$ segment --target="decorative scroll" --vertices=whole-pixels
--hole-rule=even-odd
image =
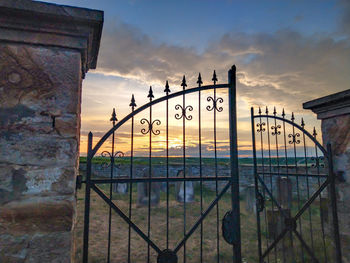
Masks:
[[[292,143],[299,144],[300,144],[300,140],[296,138],[300,137],[300,134],[298,133],[293,133],[295,134],[290,134],[289,133],[288,138],[292,138],[293,139],[289,140],[289,144],[294,144]]]
[[[189,111],[193,111],[193,107],[190,105],[189,105],[184,108],[179,104],[178,103],[175,107],[176,110],[180,110],[181,112],[181,114],[177,113],[176,115],[175,113],[175,117],[178,121],[179,120],[183,118],[187,119],[188,120],[192,120],[192,115],[187,115],[187,110]]]
[[[281,133],[282,132],[278,130],[281,129],[281,125],[277,125],[275,126],[271,126],[272,134],[271,132],[272,136],[280,135]]]
[[[324,168],[325,166],[324,161],[324,157],[322,156],[318,157],[311,157],[311,161],[315,162],[311,164],[311,167],[314,168]]]
[[[115,159],[118,158],[124,157],[124,153],[120,151],[115,152],[113,156],[109,151],[104,151],[101,153],[101,157],[108,158],[109,160],[109,162],[103,163],[101,166],[102,169],[106,169],[110,167],[113,164],[111,163],[115,164]],[[121,165],[116,166],[118,167]]]
[[[209,111],[215,110],[219,112],[222,112],[223,110],[222,106],[218,107],[218,103],[223,103],[224,100],[220,97],[215,100],[213,97],[209,96],[208,98],[207,96],[207,100],[208,102],[212,101],[214,103],[211,105],[209,105],[205,108]]]
[[[263,123],[257,123],[256,127],[257,126],[258,127],[257,132],[259,133],[260,132],[264,132],[265,130],[264,126],[266,125],[265,122],[261,122]]]
[[[160,134],[160,130],[155,130],[153,129],[155,124],[159,126],[161,123],[161,121],[157,119],[155,120],[151,123],[150,122],[150,121],[144,118],[140,120],[141,125],[142,124],[146,124],[147,126],[147,128],[145,128],[141,129],[141,133],[145,135],[149,133],[150,132],[151,132],[155,135],[159,135]]]

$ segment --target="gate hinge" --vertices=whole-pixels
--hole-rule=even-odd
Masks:
[[[81,189],[82,185],[82,175],[78,174],[80,175],[77,175],[76,180],[76,190],[79,189]]]

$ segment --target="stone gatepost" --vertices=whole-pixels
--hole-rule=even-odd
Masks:
[[[350,90],[341,92],[307,102],[303,104],[304,109],[309,109],[317,114],[317,118],[321,120],[323,144],[331,143],[334,163],[334,171],[337,176],[336,186],[337,194],[337,203],[340,228],[341,244],[342,248],[343,262],[350,262],[350,250],[348,249],[350,246],[350,222],[349,218],[350,214]]]
[[[26,0],[0,0],[0,7],[0,262],[73,262],[74,244],[72,233],[74,228],[76,211],[75,186],[79,157],[80,114],[82,78],[87,71],[96,67],[97,57],[103,22],[103,12],[44,3]]]

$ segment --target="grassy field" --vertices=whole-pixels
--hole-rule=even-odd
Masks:
[[[295,162],[302,166],[305,164],[304,159],[306,158],[300,157],[295,158],[287,158],[287,165],[295,165]],[[134,165],[147,165],[149,161],[149,157],[134,157],[133,160]],[[152,165],[161,165],[166,163],[166,157],[152,157]],[[199,158],[195,157],[186,157],[186,165],[199,165]],[[93,157],[93,163],[97,164],[101,164],[109,162],[109,159],[105,157]],[[169,157],[169,163],[174,165],[183,163],[183,157]],[[239,165],[253,165],[253,158],[239,158]],[[207,165],[215,165],[215,158],[202,158],[202,164]],[[116,160],[119,164],[130,164],[130,157],[121,157]],[[228,158],[217,158],[218,165],[229,165],[230,159]],[[265,165],[269,164],[270,160],[267,158],[261,159],[263,158],[257,158],[257,163],[261,164],[263,160]],[[278,160],[280,165],[282,166],[286,164],[285,158],[279,158]],[[277,165],[277,158],[271,158],[271,165]],[[86,163],[86,157],[80,156],[80,163]],[[308,166],[315,162],[315,161],[310,158],[307,158]]]
[[[90,229],[90,262],[106,262],[108,229],[108,207],[100,197],[96,193],[92,192],[92,197]],[[111,262],[127,262],[128,228],[127,224],[113,212],[112,221],[112,239]],[[159,205],[151,208],[151,237],[161,249],[166,249],[166,194],[161,192],[161,200]],[[173,248],[183,237],[183,217],[184,207],[174,199],[174,186],[170,186],[170,191],[169,214],[169,248]],[[217,241],[216,238],[217,229],[216,218],[216,209],[215,207],[205,220],[203,224],[204,231],[203,240],[203,250],[204,262],[216,262],[217,253],[216,248]],[[244,211],[243,210],[241,215],[242,223],[242,230],[245,236],[249,236],[249,245],[244,243],[242,245],[243,250],[248,256],[247,258],[248,262],[254,262],[258,253],[251,249],[256,246],[256,241],[255,218]],[[221,234],[221,221],[226,212],[231,208],[230,193],[224,195],[219,203],[219,225],[220,262],[232,262],[232,247],[225,242]],[[146,242],[141,239],[133,230],[132,235],[131,250],[132,258],[131,262],[146,262],[147,250]],[[198,228],[186,243],[186,248],[187,262],[199,262],[200,233]],[[78,191],[78,220],[76,234],[78,236],[77,251],[77,257],[81,257],[82,249],[84,190]],[[186,204],[186,226],[188,230],[194,223],[200,214],[200,199],[197,188],[195,202]],[[147,207],[136,207],[136,202],[133,201],[132,208],[132,216],[136,224],[147,234]],[[125,195],[115,194],[113,199],[120,208],[128,215],[129,195]],[[204,208],[206,208],[215,197],[215,192],[204,188],[203,197]],[[151,247],[152,262],[156,262],[156,254]],[[183,256],[183,249],[178,254],[179,262],[182,262]],[[136,200],[136,191],[133,191],[133,199]],[[107,185],[101,185],[101,188],[107,190]]]
[[[97,194],[92,191],[91,198],[89,262],[106,262],[108,233],[108,216],[109,208]],[[251,211],[245,211],[245,201],[241,199],[241,216],[242,252],[245,262],[258,262],[256,223],[256,215]],[[321,234],[320,214],[317,201],[310,209],[310,214],[306,212],[302,218],[302,229],[304,238],[311,248],[309,218],[312,214],[313,232],[313,247],[322,263],[327,255],[329,263],[331,242],[326,237],[326,243],[322,243]],[[111,262],[127,262],[128,240],[128,226],[116,213],[112,213],[111,250]],[[166,249],[166,194],[162,192],[160,204],[151,208],[151,239],[162,249]],[[216,262],[217,256],[217,232],[216,209],[215,207],[203,222],[204,231],[203,240],[203,262]],[[173,248],[183,238],[183,219],[184,207],[174,199],[174,188],[173,184],[170,188],[169,217],[170,230],[169,235],[169,248]],[[295,248],[292,252],[286,248],[290,240],[288,236],[278,247],[270,253],[269,262],[282,262],[283,254],[288,260],[284,262],[311,262],[305,250],[300,249],[300,244],[294,235],[293,240]],[[220,249],[219,254],[220,262],[232,262],[232,247],[225,242],[221,233],[221,221],[226,212],[231,209],[231,198],[228,190],[219,203],[219,237]],[[131,229],[131,262],[146,262],[147,250],[146,242]],[[82,257],[82,245],[84,202],[84,190],[79,190],[77,194],[78,206],[76,236],[77,234],[77,259]],[[147,218],[148,212],[147,207],[137,207],[135,202],[137,197],[135,184],[133,190],[132,214],[133,222],[147,234]],[[200,233],[198,228],[186,243],[186,262],[199,262]],[[199,188],[197,184],[195,202],[186,204],[186,228],[189,229],[200,215],[200,201]],[[113,200],[125,214],[129,214],[129,195],[114,194]],[[261,212],[263,248],[272,242],[268,238],[268,227],[265,221],[267,216]],[[215,192],[204,187],[203,194],[204,210],[215,197]],[[151,262],[156,262],[156,254],[151,247]],[[179,262],[183,262],[183,248],[178,252]],[[106,194],[108,193],[108,185],[100,185]],[[297,205],[294,201],[293,215],[297,210]],[[291,253],[295,254],[296,260],[292,261]],[[268,201],[266,205],[269,210],[272,205]],[[302,254],[304,254],[304,261],[300,260]],[[324,245],[328,251],[324,253]]]

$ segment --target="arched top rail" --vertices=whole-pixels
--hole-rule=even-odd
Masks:
[[[253,114],[252,117],[255,118],[267,118],[276,119],[289,124],[295,127],[305,134],[308,137],[315,143],[322,152],[325,158],[329,158],[327,150],[317,141],[313,135],[312,135],[305,129],[301,126],[294,122],[285,118],[273,115],[257,115]]]
[[[92,158],[103,144],[113,133],[114,132],[134,116],[143,111],[151,106],[156,104],[185,94],[194,93],[194,92],[208,90],[216,88],[217,89],[225,88],[229,88],[231,86],[228,84],[216,84],[214,85],[209,85],[197,87],[180,91],[173,93],[151,101],[136,109],[126,116],[121,120],[106,133],[98,142],[93,149],[92,148],[91,155],[87,157]]]

